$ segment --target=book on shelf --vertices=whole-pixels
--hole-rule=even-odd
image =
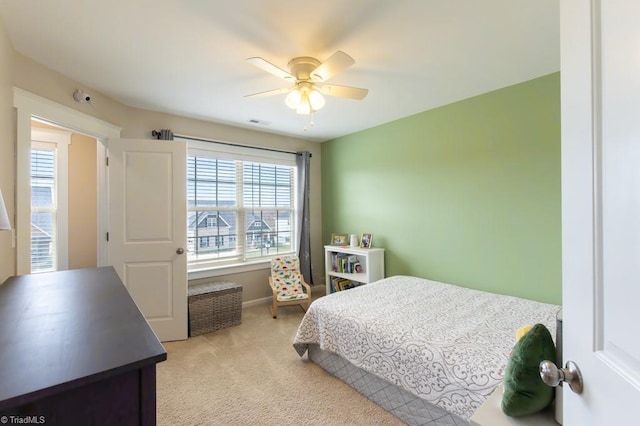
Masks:
[[[331,263],[333,272],[346,273],[362,273],[363,269],[356,255],[351,255],[344,253],[331,253]]]
[[[360,285],[360,283],[351,281],[350,281],[343,283],[341,290],[347,290],[356,287]]]
[[[330,292],[333,293],[339,291],[337,287],[337,282],[335,279],[335,277],[332,277],[330,283]]]
[[[344,278],[336,277],[331,277],[331,282],[330,286],[332,294],[334,292],[341,291],[353,288],[362,285],[362,283]]]

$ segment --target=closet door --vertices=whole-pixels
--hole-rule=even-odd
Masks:
[[[186,142],[175,141],[110,139],[108,143],[109,227],[109,264],[113,265],[129,292],[158,337],[162,341],[187,339],[186,202]]]

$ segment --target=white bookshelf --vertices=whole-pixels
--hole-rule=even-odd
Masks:
[[[326,245],[325,250],[326,293],[331,294],[331,278],[335,277],[347,279],[358,283],[367,284],[384,278],[384,248],[364,248]],[[338,272],[334,270],[332,262],[332,255],[335,253],[356,256],[362,268],[362,272],[358,273],[354,273]]]

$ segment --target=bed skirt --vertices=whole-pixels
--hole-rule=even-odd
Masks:
[[[369,399],[407,424],[412,425],[442,426],[446,425],[469,426],[468,422],[460,417],[419,398],[411,393],[396,386],[373,374],[358,368],[339,356],[328,351],[324,351],[316,344],[309,344],[308,349],[308,356],[311,361],[350,386]]]

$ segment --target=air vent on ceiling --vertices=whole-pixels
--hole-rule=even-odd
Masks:
[[[248,123],[258,125],[267,126],[271,124],[271,122],[263,120],[255,119],[249,119]]]

